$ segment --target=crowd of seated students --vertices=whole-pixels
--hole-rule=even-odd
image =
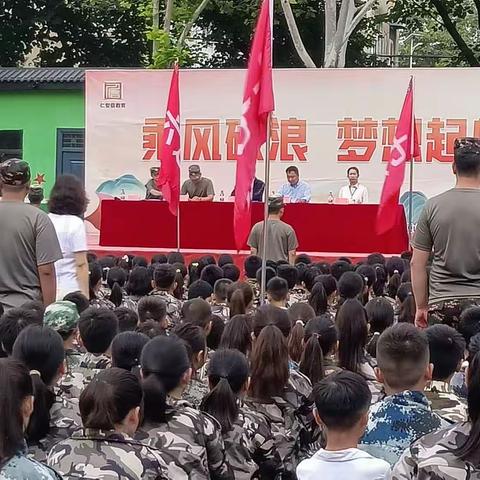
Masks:
[[[202,257],[186,265],[180,253],[151,257],[97,257],[89,252],[89,296],[74,291],[46,308],[36,301],[0,313],[0,343],[0,479],[116,478],[129,479],[336,479],[419,479],[444,480],[480,478],[480,307],[470,307],[462,313],[457,330],[447,325],[434,325],[423,331],[414,326],[415,305],[409,270],[409,254],[388,258],[376,253],[355,264],[348,258],[316,264],[308,255],[298,255],[295,267],[284,262],[268,262],[265,298],[260,298],[261,258],[253,256],[246,257],[241,269],[230,255]]]

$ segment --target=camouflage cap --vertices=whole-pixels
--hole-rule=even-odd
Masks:
[[[44,325],[50,327],[58,332],[68,332],[77,327],[79,316],[77,308],[73,302],[67,301],[57,301],[48,306],[45,311],[44,318]]]
[[[3,184],[15,186],[19,186],[26,185],[30,181],[31,175],[30,168],[28,163],[22,160],[18,159],[10,159],[5,161],[0,164],[0,180]]]

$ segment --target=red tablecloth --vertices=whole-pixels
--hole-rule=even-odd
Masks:
[[[398,206],[398,221],[395,229],[384,235],[379,236],[375,234],[375,220],[379,205],[286,204],[283,220],[294,228],[297,234],[300,252],[370,253],[379,252],[390,254],[398,254],[408,248],[408,236],[403,206]],[[177,245],[176,234],[176,219],[169,211],[166,203],[157,201],[137,201],[103,200],[102,205],[100,240],[100,246],[133,247],[146,247],[162,249],[175,249]],[[213,252],[219,250],[236,251],[233,230],[233,202],[180,202],[180,249],[207,250]],[[252,225],[263,218],[263,204],[256,203],[252,205]]]

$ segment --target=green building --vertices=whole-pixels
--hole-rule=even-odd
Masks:
[[[30,163],[32,172],[32,183],[38,183],[48,192],[53,185],[57,174],[70,173],[84,178],[85,135],[84,70],[77,68],[0,68],[0,159],[20,157]]]

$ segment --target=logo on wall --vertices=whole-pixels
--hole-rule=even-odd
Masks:
[[[123,87],[122,82],[118,81],[105,81],[103,85],[103,97],[105,101],[100,103],[100,108],[117,109],[121,109],[125,108],[125,103],[120,101],[123,99]]]

